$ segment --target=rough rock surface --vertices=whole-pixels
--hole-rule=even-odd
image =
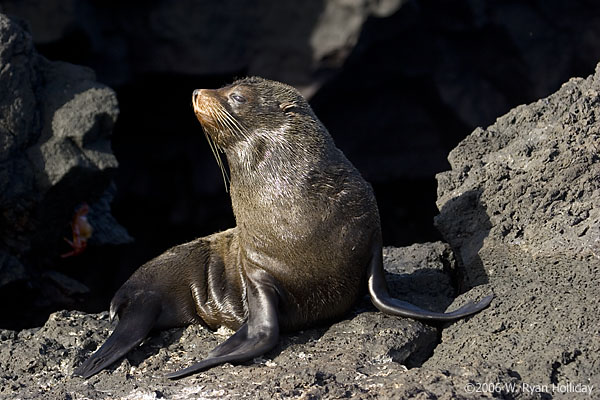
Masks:
[[[438,368],[442,365],[479,365],[495,372],[500,366],[511,376],[518,378],[521,386],[534,387],[538,385],[547,387],[543,391],[550,395],[560,395],[562,387],[581,385],[594,385],[596,392],[592,398],[598,398],[600,394],[600,317],[596,311],[600,306],[600,289],[596,283],[600,277],[600,262],[594,258],[575,258],[558,254],[549,254],[535,257],[513,246],[496,244],[485,247],[478,254],[491,283],[475,287],[479,291],[493,291],[496,296],[490,308],[486,310],[483,323],[474,330],[469,322],[459,321],[443,330],[441,340],[432,357],[425,363],[424,368]],[[476,382],[485,383],[491,381],[478,378]],[[490,383],[506,384],[502,380]]]
[[[446,240],[456,249],[468,271],[473,264],[478,268],[477,252],[480,248],[503,244],[527,253],[532,257],[559,254],[570,258],[600,260],[600,124],[600,67],[588,79],[575,78],[564,84],[559,91],[532,104],[517,107],[486,129],[478,128],[451,152],[449,158],[453,170],[438,175],[438,208],[442,211],[436,219],[436,225]],[[467,279],[479,283],[475,272],[467,272]]]
[[[111,89],[95,81],[95,73],[90,69],[60,62],[50,62],[35,52],[30,34],[17,23],[0,14],[0,254],[0,290],[6,285],[25,279],[33,281],[61,254],[70,250],[63,240],[64,236],[70,237],[70,224],[76,207],[83,201],[91,202],[90,220],[100,234],[91,237],[98,243],[121,243],[130,239],[127,234],[112,218],[108,204],[112,196],[109,184],[118,163],[111,151],[109,138],[118,113],[116,95]],[[54,282],[62,286],[72,284],[54,275]]]
[[[326,397],[374,398],[378,396],[398,396],[420,393],[424,396],[441,396],[451,390],[459,397],[470,397],[463,389],[469,378],[464,371],[453,373],[438,369],[432,369],[418,374],[406,368],[419,366],[430,354],[438,340],[438,327],[426,325],[416,321],[388,316],[374,310],[366,298],[346,319],[323,327],[283,335],[280,345],[274,350],[252,363],[240,366],[225,365],[178,381],[166,380],[164,373],[187,366],[204,355],[231,333],[225,330],[210,332],[199,326],[194,326],[157,333],[111,368],[87,380],[71,376],[74,369],[106,339],[111,329],[107,313],[91,315],[78,312],[60,312],[53,314],[43,328],[0,332],[0,397],[28,399],[39,398],[124,398],[213,398],[247,396],[251,398]],[[430,309],[443,310],[452,301],[450,279],[455,264],[449,246],[440,242],[402,248],[386,248],[385,261],[392,292],[398,296]],[[461,323],[474,328],[485,320],[485,315],[481,314]],[[461,301],[473,300],[480,292],[462,296]],[[450,363],[442,368],[455,368]]]
[[[453,170],[438,175],[438,206],[441,211],[435,222],[443,236],[452,246],[464,273],[465,288],[486,283],[476,289],[489,287],[497,296],[486,315],[486,324],[475,332],[460,321],[444,330],[441,344],[424,366],[438,366],[450,359],[460,364],[481,360],[490,365],[501,365],[528,385],[546,385],[544,392],[550,395],[569,394],[575,397],[577,385],[595,385],[597,390],[600,383],[600,289],[597,284],[600,279],[600,140],[598,120],[600,113],[600,64],[594,74],[586,79],[574,78],[566,83],[555,93],[532,104],[517,107],[486,129],[477,129],[451,152],[449,159]],[[467,337],[466,345],[459,349],[448,344]]]

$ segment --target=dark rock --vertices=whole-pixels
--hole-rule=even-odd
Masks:
[[[50,62],[35,51],[30,34],[17,23],[0,14],[0,115],[0,244],[0,291],[6,285],[25,280],[34,287],[40,279],[57,284],[59,291],[66,288],[73,293],[74,283],[65,284],[67,278],[57,281],[56,275],[43,275],[44,270],[52,267],[59,255],[69,250],[62,237],[71,238],[70,225],[76,207],[82,202],[89,202],[94,217],[92,224],[100,234],[93,238],[97,245],[123,243],[131,239],[110,215],[109,194],[105,194],[118,163],[111,151],[109,138],[118,113],[116,96],[111,89],[95,81],[95,73],[87,68],[60,62]]]
[[[559,1],[516,1],[490,0],[483,2],[458,0],[442,1],[405,2],[394,14],[383,17],[372,16],[365,22],[356,45],[343,66],[315,95],[311,102],[317,113],[345,152],[370,181],[376,183],[399,179],[423,179],[447,169],[446,155],[473,127],[491,125],[495,119],[517,105],[530,102],[549,95],[570,77],[589,75],[600,58],[600,4],[582,0],[566,3]]]
[[[446,154],[476,126],[486,126],[513,107],[548,95],[570,77],[590,74],[600,57],[600,3],[587,0],[557,1],[450,0],[434,1],[315,0],[302,4],[261,0],[246,8],[231,0],[215,2],[201,1],[101,2],[90,0],[1,1],[0,10],[29,21],[38,50],[49,58],[87,65],[97,71],[99,80],[116,88],[122,113],[115,129],[114,148],[121,165],[116,181],[120,192],[114,204],[115,216],[149,248],[166,249],[172,245],[231,226],[231,213],[220,175],[189,106],[190,92],[197,87],[218,87],[246,74],[258,74],[300,86],[306,94],[315,93],[311,104],[349,158],[374,185],[382,211],[385,244],[398,246],[441,239],[430,222],[435,214],[435,174],[448,169]],[[395,196],[398,187],[410,187],[410,196]],[[149,98],[169,101],[141,101]]]
[[[89,288],[77,281],[56,271],[48,271],[43,274],[43,277],[52,280],[54,284],[60,288],[67,296],[72,295],[84,294],[89,292]]]
[[[11,283],[20,281],[26,279],[28,275],[25,268],[17,258],[9,254],[5,251],[0,251],[0,287]]]
[[[0,6],[0,11],[17,15],[29,21],[37,44],[49,46],[59,42],[80,48],[78,63],[92,63],[104,82],[117,85],[130,81],[135,75],[151,73],[171,73],[193,75],[219,75],[244,71],[306,87],[307,91],[315,91],[315,71],[340,67],[354,45],[364,22],[370,15],[386,16],[398,10],[403,0],[374,1],[370,0],[344,1],[332,0],[298,3],[259,1],[247,7],[236,1],[222,1],[217,4],[208,0],[188,2],[153,1],[140,7],[139,3],[80,1],[75,4],[68,0],[55,1],[7,2]]]

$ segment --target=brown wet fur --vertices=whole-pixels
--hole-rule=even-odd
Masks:
[[[325,320],[338,317],[348,311],[360,294],[374,241],[380,239],[379,215],[371,187],[335,145],[331,137],[303,97],[293,87],[259,78],[248,78],[219,89],[197,91],[193,99],[195,113],[210,139],[226,155],[230,169],[230,188],[233,210],[237,223],[238,257],[242,267],[261,268],[274,277],[279,284],[284,300],[280,305],[280,325],[285,330],[301,328]],[[226,268],[239,268],[238,259]],[[236,101],[236,96],[243,96],[244,102]]]

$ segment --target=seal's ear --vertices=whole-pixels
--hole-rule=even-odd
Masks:
[[[284,102],[279,104],[280,109],[285,113],[292,113],[300,111],[298,105],[294,102]]]

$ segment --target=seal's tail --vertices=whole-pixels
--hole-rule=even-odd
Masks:
[[[381,250],[381,246],[375,246],[375,250],[370,262],[367,273],[369,293],[372,301],[377,308],[384,313],[403,317],[407,317],[421,320],[438,321],[450,321],[465,317],[480,311],[489,305],[494,296],[489,294],[477,303],[469,303],[452,312],[444,313],[434,312],[426,310],[404,301],[390,297],[383,270],[383,258]]]

